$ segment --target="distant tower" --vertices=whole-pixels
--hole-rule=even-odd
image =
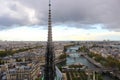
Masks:
[[[44,76],[44,80],[55,80],[56,73],[55,66],[55,59],[54,48],[52,40],[52,27],[51,14],[51,1],[49,0],[49,7],[48,20],[48,38],[46,50],[45,59],[45,63]]]

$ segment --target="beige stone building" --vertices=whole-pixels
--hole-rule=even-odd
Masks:
[[[23,66],[19,68],[9,70],[7,73],[7,80],[35,80],[37,77],[40,71],[40,64],[36,64],[36,65],[31,66],[33,67],[29,66]]]

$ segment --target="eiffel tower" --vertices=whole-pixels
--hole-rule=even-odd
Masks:
[[[49,0],[49,7],[48,20],[48,37],[46,49],[45,58],[45,63],[44,76],[44,80],[55,80],[56,73],[55,66],[55,59],[54,48],[52,40],[52,27],[51,14],[51,1]]]

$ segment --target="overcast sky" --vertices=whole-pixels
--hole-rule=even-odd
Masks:
[[[120,40],[120,0],[52,0],[52,7],[53,35],[53,39],[56,40],[108,40],[106,39],[113,40]],[[47,40],[47,28],[48,8],[48,0],[0,0],[0,40],[34,40],[34,41],[38,40],[40,41]]]

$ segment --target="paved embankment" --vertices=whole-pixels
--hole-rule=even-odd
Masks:
[[[103,68],[103,66],[99,63],[95,61],[95,60],[91,58],[86,55],[83,56],[89,61],[89,62],[93,64],[97,67],[99,68]]]

